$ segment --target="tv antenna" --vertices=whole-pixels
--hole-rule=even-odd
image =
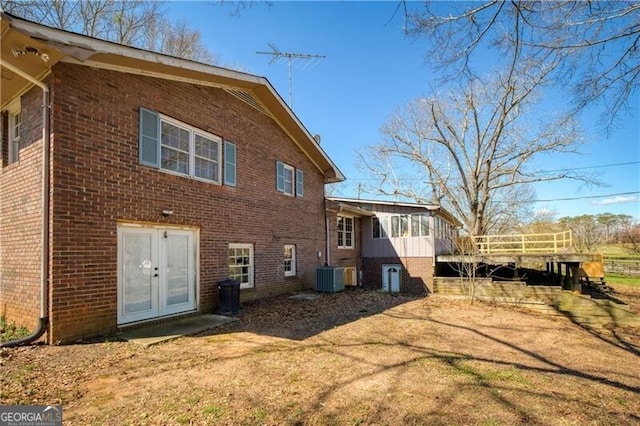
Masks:
[[[297,59],[310,60],[308,67],[312,67],[320,60],[325,58],[325,55],[321,55],[301,53],[283,52],[278,49],[272,42],[267,42],[272,51],[268,52],[264,51],[257,51],[256,54],[270,55],[273,57],[269,63],[270,64],[274,63],[277,60],[286,60],[288,64],[289,97],[289,107],[292,108],[292,72],[291,67],[293,60]]]

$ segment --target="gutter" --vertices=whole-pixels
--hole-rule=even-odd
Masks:
[[[50,94],[48,86],[20,69],[6,62],[2,62],[1,66],[6,68],[33,84],[41,88],[43,93],[42,102],[42,124],[43,152],[42,199],[42,231],[41,236],[42,240],[41,263],[40,304],[40,316],[37,328],[31,335],[22,339],[5,342],[0,345],[1,348],[15,347],[29,344],[34,342],[40,338],[47,330],[48,322],[48,303],[49,233],[50,163],[50,135],[49,120],[50,116],[49,105]]]

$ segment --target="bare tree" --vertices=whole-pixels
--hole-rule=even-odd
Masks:
[[[602,241],[604,233],[595,216],[591,215],[580,215],[582,216],[568,217],[563,217],[558,220],[559,224],[565,229],[569,228],[572,232],[573,247],[580,253],[593,252],[598,244]]]
[[[461,288],[466,295],[470,305],[474,303],[476,296],[476,289],[483,281],[477,279],[479,275],[479,270],[481,266],[478,260],[479,251],[476,245],[471,238],[459,238],[454,241],[454,252],[458,255],[459,261],[454,263],[450,263],[449,266],[458,273]]]
[[[146,25],[144,39],[140,46],[150,50],[162,52],[173,56],[187,58],[196,61],[206,63],[219,63],[218,58],[211,53],[202,43],[201,39],[201,35],[199,31],[191,29],[186,21],[179,21],[174,24],[162,17],[155,17],[153,25]]]
[[[173,23],[164,17],[161,2],[142,0],[99,0],[83,1],[61,0],[0,0],[0,7],[7,12],[46,25],[118,43],[146,49],[205,63],[215,63],[217,59],[202,43],[200,32],[189,27],[188,23],[184,22]]]
[[[245,12],[251,10],[254,6],[259,5],[266,5],[269,9],[273,5],[273,1],[261,0],[213,0],[212,4],[215,4],[220,7],[225,8],[230,16],[239,17]]]
[[[535,104],[536,91],[544,78],[546,70],[515,63],[504,73],[496,73],[493,79],[484,81],[477,78],[464,87],[449,94],[417,99],[391,115],[382,129],[383,141],[360,155],[361,162],[373,174],[380,178],[377,190],[381,194],[405,197],[419,202],[436,202],[456,214],[472,236],[484,235],[489,231],[500,231],[505,222],[513,221],[513,213],[524,202],[530,201],[533,195],[529,184],[566,178],[583,178],[571,171],[541,172],[532,167],[532,160],[548,154],[575,152],[581,143],[576,125],[571,116],[560,114],[528,121],[528,114]]]
[[[552,210],[540,210],[530,215],[530,220],[524,221],[519,231],[520,233],[527,234],[552,233],[562,231],[559,226],[556,220],[557,213]]]
[[[633,95],[638,93],[640,82],[640,3],[633,1],[532,1],[518,0],[508,1],[490,0],[482,2],[446,2],[446,9],[441,2],[426,2],[425,8],[415,13],[407,14],[407,33],[430,41],[427,57],[436,70],[444,70],[446,76],[458,78],[460,74],[475,76],[478,71],[476,58],[490,54],[487,49],[493,49],[492,62],[526,61],[537,67],[550,70],[545,79],[561,88],[571,88],[575,113],[593,102],[602,101],[607,108],[603,118],[608,125],[624,111]]]
[[[622,245],[622,246],[629,254],[640,255],[640,222],[636,221],[634,222],[632,216],[620,215],[624,218],[621,218],[620,229],[618,232],[618,238]]]
[[[613,240],[618,231],[623,229],[626,224],[631,222],[632,216],[621,214],[614,214],[606,212],[605,213],[597,214],[595,218],[601,229],[603,239],[598,244],[604,244],[614,242]]]

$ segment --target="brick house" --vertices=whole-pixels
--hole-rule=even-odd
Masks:
[[[435,205],[329,197],[327,201],[328,223],[328,258],[332,260],[332,266],[347,267],[357,271],[358,284],[368,289],[418,294],[426,294],[433,291],[433,279],[438,255],[449,254],[453,252],[453,241],[461,224],[455,217],[442,207]]]
[[[324,184],[344,180],[340,171],[265,78],[149,52],[50,28],[2,13],[1,18],[1,104],[2,151],[0,169],[0,316],[46,333],[48,343],[67,342],[148,321],[214,311],[218,303],[218,282],[229,277],[241,280],[241,301],[312,287],[315,270],[327,257]]]

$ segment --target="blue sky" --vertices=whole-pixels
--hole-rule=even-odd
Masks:
[[[356,152],[381,140],[379,129],[393,110],[413,99],[430,93],[430,88],[436,83],[425,63],[425,41],[406,38],[402,30],[403,18],[401,13],[394,14],[398,3],[394,1],[366,2],[333,1],[319,2],[272,2],[268,4],[257,3],[237,16],[231,16],[228,9],[206,1],[194,2],[175,1],[166,4],[172,19],[183,19],[202,32],[204,44],[219,58],[220,62],[267,78],[285,100],[289,102],[289,79],[287,62],[281,59],[271,63],[271,56],[257,54],[258,51],[270,51],[269,42],[282,51],[326,56],[318,60],[293,60],[292,65],[292,109],[311,133],[321,135],[323,148],[343,172],[350,183],[340,196],[355,196],[358,183],[371,182],[370,177],[357,167]],[[546,157],[542,169],[584,168],[584,172],[596,174],[605,185],[588,187],[576,182],[558,182],[536,185],[538,201],[533,209],[556,211],[557,217],[608,212],[631,215],[640,219],[640,98],[632,99],[632,110],[609,136],[596,127],[597,111],[586,111],[581,120],[586,141],[581,155]]]

